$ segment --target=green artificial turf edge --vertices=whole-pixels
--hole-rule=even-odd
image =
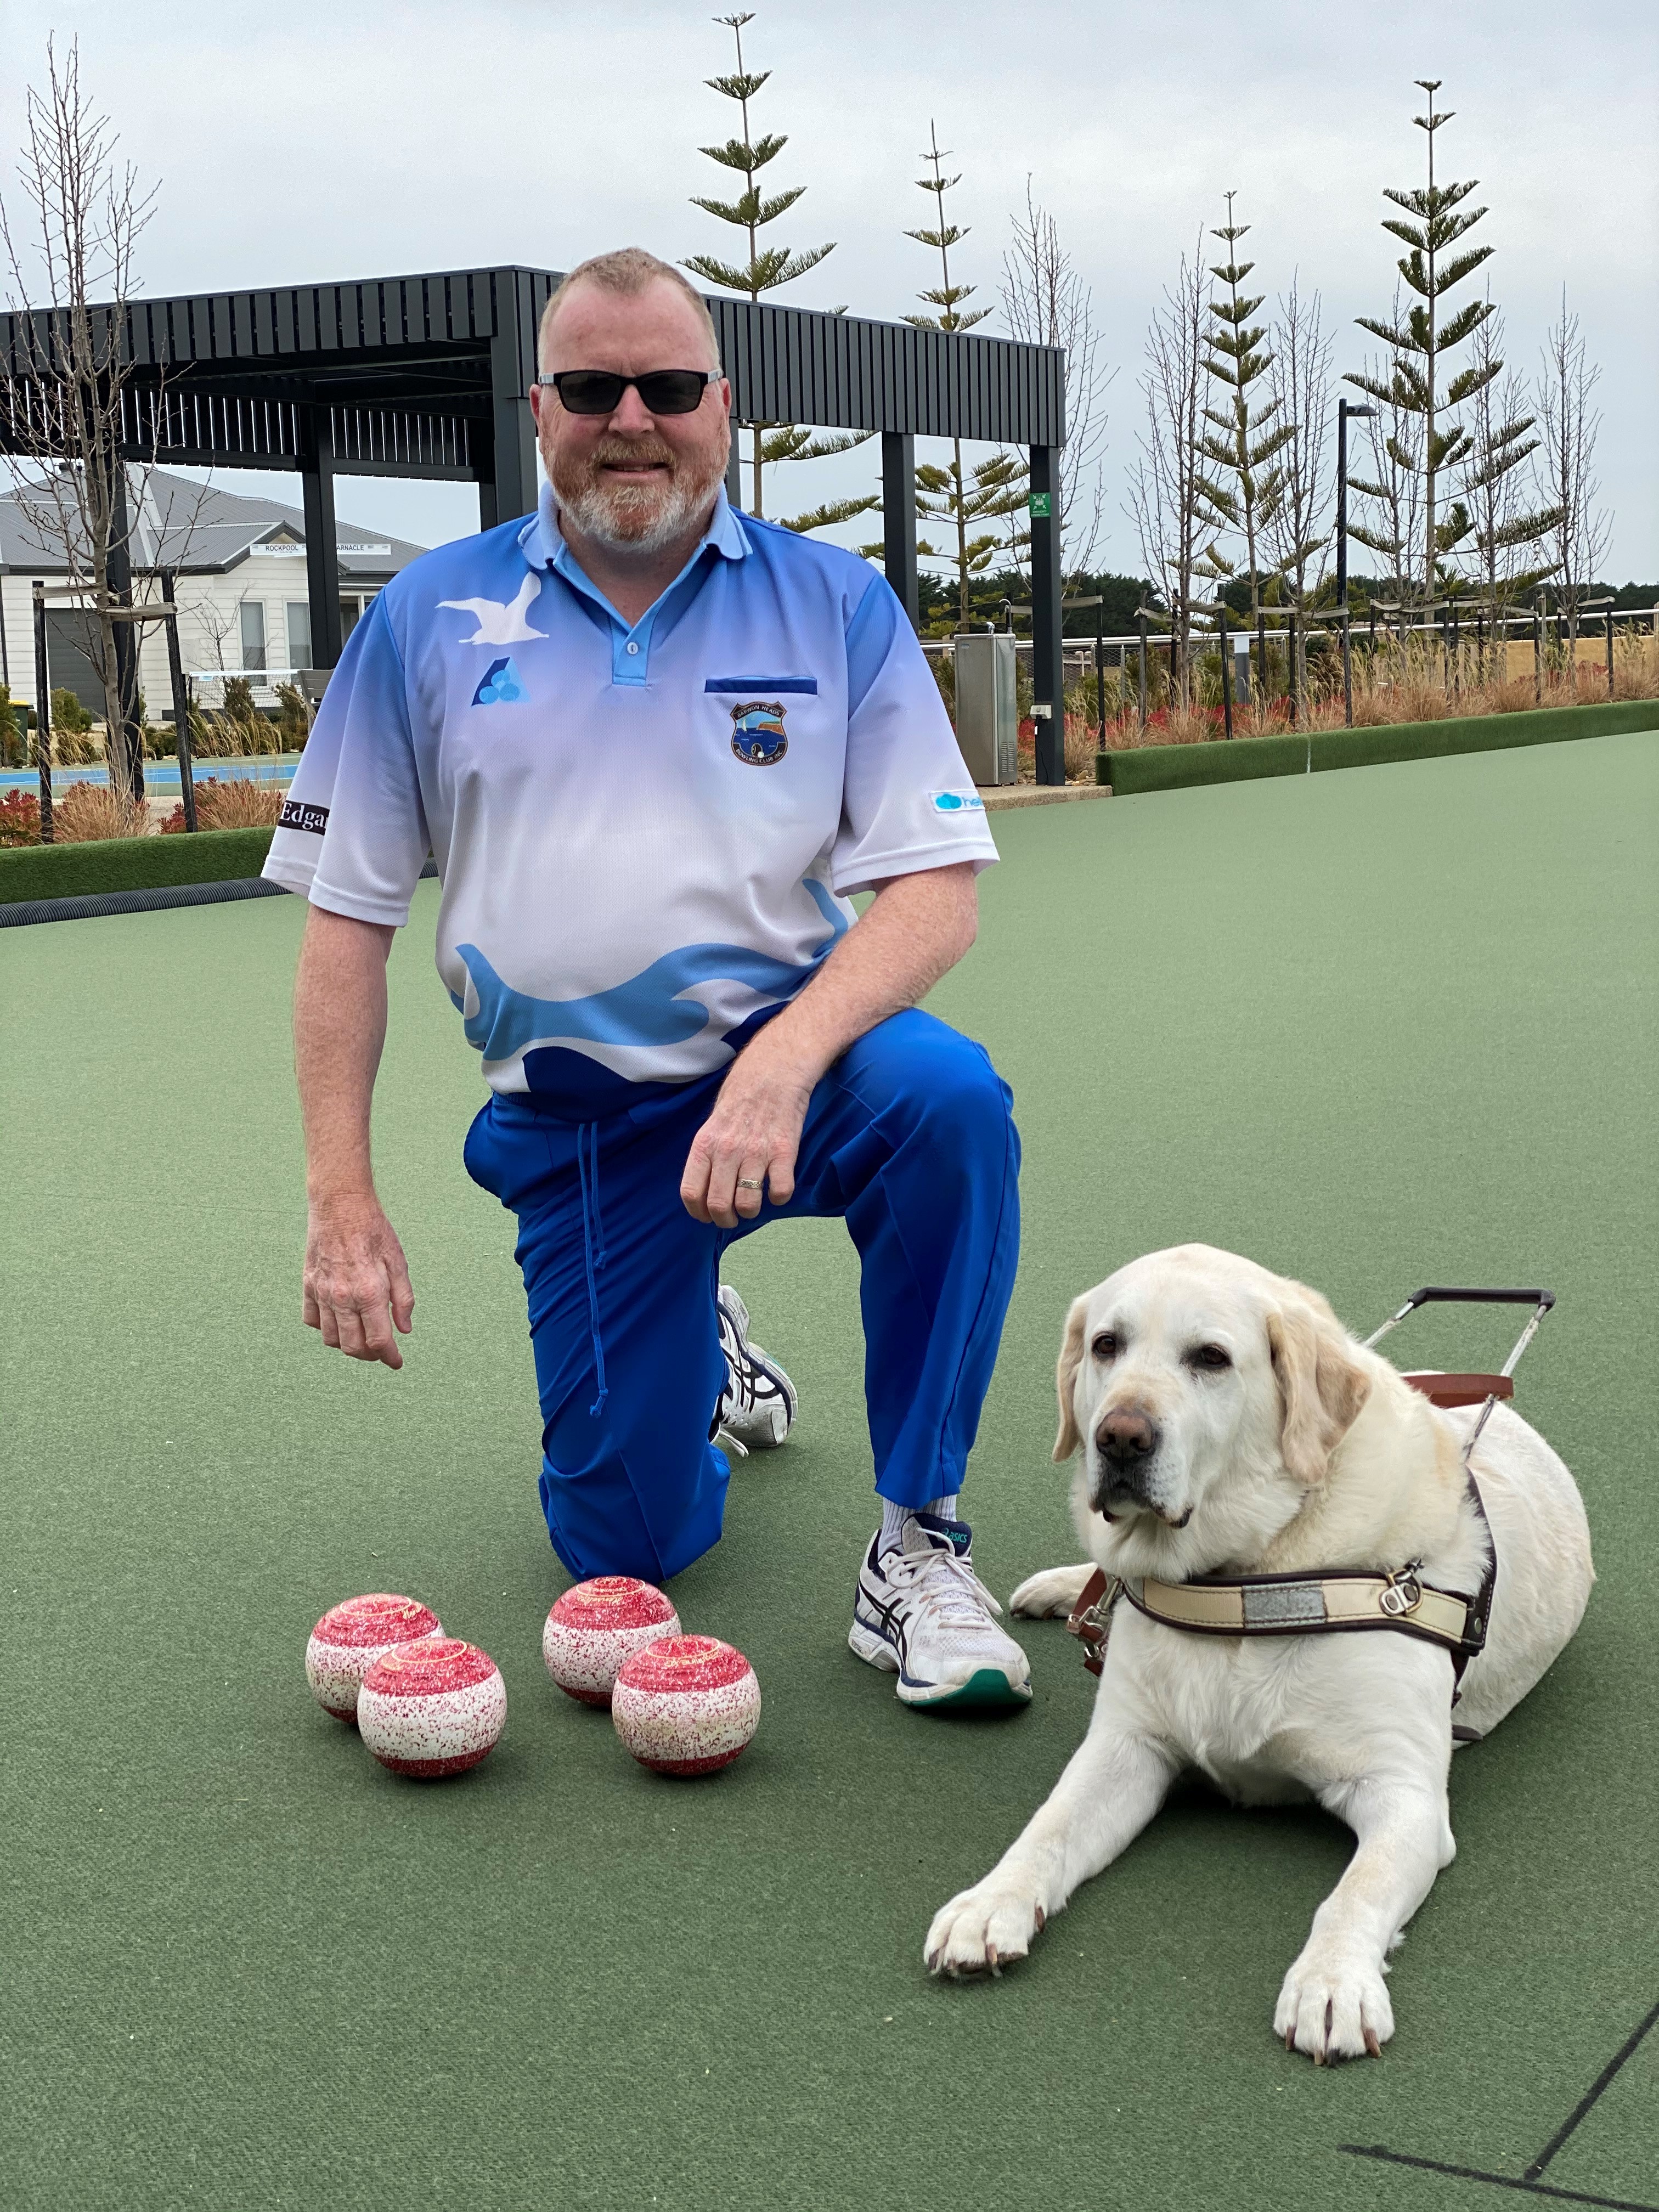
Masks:
[[[0,905],[253,878],[260,874],[274,831],[268,827],[15,848],[0,850]]]
[[[1112,750],[1097,757],[1098,775],[1118,796],[1566,741],[1645,731],[1659,724],[1659,702],[1638,699],[1423,722]]]

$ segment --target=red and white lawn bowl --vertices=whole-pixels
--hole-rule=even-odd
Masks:
[[[440,1637],[398,1646],[380,1658],[363,1680],[356,1710],[362,1741],[380,1763],[398,1774],[422,1778],[437,1778],[465,1771],[485,1759],[501,1735],[507,1708],[505,1685],[489,1655],[459,1639]]]
[[[658,1639],[680,1634],[680,1623],[673,1605],[661,1590],[637,1578],[609,1575],[582,1582],[563,1593],[550,1611],[543,1633],[543,1656],[552,1680],[573,1698],[591,1705],[610,1707],[617,1675],[627,1660]]]
[[[616,1731],[635,1759],[657,1771],[679,1777],[715,1772],[735,1760],[756,1733],[762,1704],[757,1679],[748,1660],[732,1646],[708,1636],[684,1635],[661,1638],[627,1660],[617,1675],[611,1703]]]
[[[312,1692],[324,1709],[349,1726],[355,1723],[361,1684],[371,1667],[388,1651],[404,1643],[442,1636],[441,1623],[430,1609],[409,1596],[379,1592],[358,1596],[336,1606],[317,1622],[307,1646],[306,1668]]]

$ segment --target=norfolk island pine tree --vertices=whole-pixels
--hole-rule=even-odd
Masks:
[[[1408,291],[1417,295],[1405,315],[1388,323],[1361,317],[1356,322],[1386,345],[1390,357],[1387,380],[1364,372],[1348,372],[1345,378],[1375,400],[1421,426],[1415,452],[1391,439],[1389,455],[1397,466],[1412,469],[1422,477],[1422,540],[1414,580],[1425,604],[1435,598],[1443,557],[1461,547],[1475,526],[1466,506],[1455,498],[1443,516],[1440,511],[1441,479],[1469,459],[1475,441],[1461,422],[1445,420],[1446,412],[1479,392],[1501,373],[1501,364],[1479,359],[1443,381],[1442,358],[1470,337],[1496,309],[1489,298],[1471,300],[1441,323],[1440,303],[1490,258],[1493,249],[1486,245],[1451,252],[1487,211],[1463,206],[1479,180],[1438,185],[1435,175],[1436,136],[1455,112],[1436,112],[1432,100],[1442,80],[1416,80],[1429,96],[1429,112],[1413,118],[1428,139],[1426,187],[1409,190],[1385,188],[1384,198],[1402,211],[1402,217],[1384,218],[1382,227],[1410,249],[1395,264]],[[1419,549],[1399,549],[1401,589],[1416,562]]]
[[[969,580],[986,572],[1005,541],[995,533],[969,537],[970,527],[979,522],[1000,520],[1022,510],[1028,501],[1026,474],[1015,457],[1000,449],[977,465],[965,480],[961,438],[952,439],[952,459],[945,467],[923,463],[915,469],[916,512],[924,521],[941,521],[955,530],[956,550],[943,552],[925,540],[918,544],[919,553],[956,567],[958,627],[968,627]],[[945,219],[943,195],[962,180],[943,173],[944,150],[938,149],[936,127],[930,120],[930,147],[920,156],[930,165],[932,174],[915,180],[918,188],[934,196],[938,211],[935,227],[908,231],[905,235],[940,253],[941,282],[916,295],[936,313],[907,314],[903,319],[915,327],[955,333],[969,330],[991,316],[990,307],[966,308],[963,306],[977,288],[952,282],[949,251],[969,234]]]
[[[738,64],[737,72],[705,81],[709,88],[739,105],[743,137],[700,149],[708,158],[744,176],[746,186],[738,200],[731,203],[695,196],[691,203],[747,234],[748,261],[735,264],[703,253],[688,256],[684,266],[725,289],[743,293],[753,301],[811,270],[834,250],[834,240],[796,253],[785,246],[762,246],[758,233],[788,210],[804,195],[806,186],[789,188],[768,198],[757,181],[757,173],[773,161],[787,143],[787,136],[769,134],[752,138],[748,105],[769,79],[770,72],[750,72],[744,70],[740,33],[753,17],[753,11],[712,19],[733,30]],[[801,425],[756,422],[751,425],[751,513],[764,516],[763,470],[769,465],[820,459],[853,449],[874,434],[866,431],[819,437]],[[878,506],[878,498],[872,495],[823,504],[812,511],[785,520],[785,526],[805,532],[843,521]]]

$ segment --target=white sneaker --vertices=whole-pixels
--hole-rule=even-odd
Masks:
[[[743,1300],[730,1285],[718,1287],[716,1301],[720,1348],[726,1362],[727,1380],[714,1416],[710,1439],[723,1431],[744,1450],[774,1449],[785,1443],[796,1416],[799,1398],[792,1382],[779,1364],[748,1338],[749,1316]]]
[[[899,1700],[914,1706],[1024,1704],[1031,1698],[1029,1664],[1022,1648],[994,1624],[1002,1609],[972,1571],[970,1528],[925,1512],[912,1512],[904,1520],[902,1546],[878,1555],[879,1533],[873,1538],[860,1571],[849,1647],[869,1664],[898,1675]]]

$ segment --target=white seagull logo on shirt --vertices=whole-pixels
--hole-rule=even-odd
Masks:
[[[547,636],[527,624],[526,611],[542,590],[541,578],[532,572],[527,573],[514,601],[507,604],[481,598],[439,602],[439,606],[471,614],[478,624],[472,635],[459,641],[471,644],[508,645]]]

